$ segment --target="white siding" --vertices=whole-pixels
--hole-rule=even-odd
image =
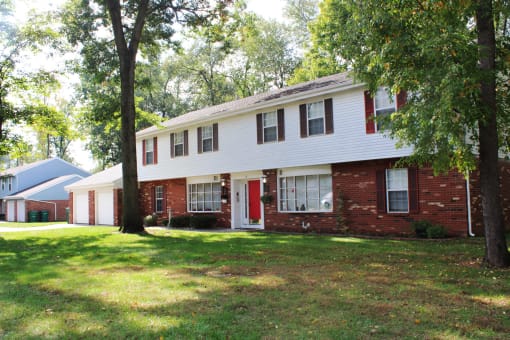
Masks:
[[[285,106],[285,141],[257,145],[256,126],[256,114],[279,108],[273,107],[211,122],[217,122],[219,134],[219,151],[197,154],[197,127],[206,124],[194,125],[187,128],[189,132],[189,156],[170,158],[170,130],[162,130],[158,135],[158,165],[141,166],[142,155],[141,138],[137,145],[140,181],[169,178],[174,178],[278,168],[282,168],[388,158],[410,155],[410,148],[396,150],[394,141],[378,133],[366,135],[363,89],[357,88],[327,96],[313,97],[306,101],[297,102]],[[299,124],[299,104],[320,100],[333,97],[334,134],[301,138]]]

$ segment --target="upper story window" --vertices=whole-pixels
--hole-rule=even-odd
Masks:
[[[322,175],[285,176],[279,178],[279,210],[286,212],[329,212],[333,210],[332,201],[332,178],[330,174]]]
[[[217,123],[207,126],[200,127],[197,129],[198,145],[198,153],[202,153],[206,152],[217,151],[218,149],[218,124]]]
[[[307,104],[307,111],[308,135],[311,136],[311,135],[324,134],[324,108],[322,100],[321,102],[317,102],[309,104]]]
[[[175,133],[171,133],[170,138],[170,142],[171,158],[188,155],[188,132],[187,130]]]
[[[389,93],[387,88],[380,87],[377,91],[375,98],[375,117],[382,117],[390,115],[396,110],[395,104],[396,102],[394,97]],[[380,131],[382,127],[380,119],[377,122],[377,130]]]
[[[157,164],[157,137],[152,138],[146,139],[142,141],[143,161],[143,165],[156,164]]]
[[[278,109],[278,110],[269,112],[261,113],[257,114],[256,118],[257,122],[257,143],[260,144],[273,142],[278,141],[284,141],[285,137],[284,124],[284,109]]]
[[[404,106],[407,100],[407,95],[406,91],[400,91],[395,97],[388,93],[388,89],[383,87],[379,87],[374,97],[369,91],[364,91],[365,116],[366,134],[372,134],[376,132],[376,117],[383,117],[389,115]],[[382,126],[380,119],[377,123],[377,131],[381,131]]]
[[[333,109],[332,98],[321,101],[305,104],[301,104],[299,108],[300,112],[300,127],[301,137],[306,137],[314,135],[330,134],[333,133]]]
[[[1,180],[1,190],[4,191],[6,186],[6,179],[4,176]]]
[[[12,189],[13,177],[8,177],[7,182],[8,180],[8,190],[11,191]]]

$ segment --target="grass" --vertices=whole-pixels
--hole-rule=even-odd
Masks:
[[[56,222],[54,221],[52,222],[4,222],[0,223],[0,227],[24,228],[27,228],[45,226],[59,224],[64,224],[68,223],[64,221],[60,221]]]
[[[483,254],[483,239],[428,241],[348,238],[344,237],[253,233],[219,233],[155,230],[146,236],[120,234],[108,226],[38,232],[7,233],[0,236],[0,339],[85,338],[187,339],[192,338],[223,339],[350,339],[354,338],[503,339],[510,333],[510,271],[480,268],[480,258]]]

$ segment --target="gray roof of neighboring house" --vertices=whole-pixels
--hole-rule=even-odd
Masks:
[[[249,110],[280,104],[283,99],[294,100],[304,95],[320,94],[321,91],[326,92],[330,89],[335,90],[344,87],[348,87],[354,85],[353,79],[349,75],[345,72],[286,87],[244,98],[205,108],[187,113],[164,122],[159,126],[153,126],[138,132],[137,136],[143,136],[152,134],[160,130],[161,126],[165,128],[191,124],[197,122],[206,121],[210,119],[215,119],[232,114],[243,113]]]
[[[33,162],[31,163],[11,168],[6,169],[0,172],[0,177],[5,176],[15,176],[23,172],[41,165],[46,163],[53,162],[57,161],[58,162],[66,163],[79,169],[78,167],[60,158],[56,157],[52,158],[51,158]]]
[[[112,185],[116,188],[122,188],[122,164],[117,164],[117,165],[92,175],[65,187],[66,190],[69,191],[85,188],[94,188],[104,186],[108,186]]]
[[[12,199],[27,199],[45,190],[50,189],[61,184],[69,181],[75,179],[77,181],[83,178],[82,176],[74,174],[75,175],[67,175],[58,177],[45,182],[25,190],[9,196],[3,198],[7,200]]]

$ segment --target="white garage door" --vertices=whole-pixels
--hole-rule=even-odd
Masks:
[[[114,212],[113,197],[113,193],[112,189],[107,191],[96,191],[96,214],[97,218],[96,223],[100,225],[114,225]]]
[[[24,222],[26,221],[25,202],[24,200],[18,200],[17,203],[17,221],[20,222]]]
[[[74,215],[73,220],[74,218],[74,223],[83,224],[89,224],[89,213],[88,196],[87,192],[83,193],[79,193],[75,192],[73,197],[74,201],[74,207],[73,211]]]
[[[7,220],[11,222],[13,222],[16,220],[15,211],[15,206],[16,202],[12,200],[8,200],[10,201],[7,201]]]

